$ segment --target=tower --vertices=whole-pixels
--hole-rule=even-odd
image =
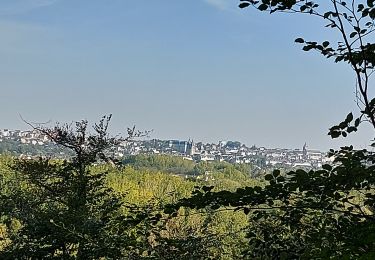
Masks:
[[[195,146],[194,141],[189,139],[187,146],[186,154],[191,155],[193,155],[195,152]]]
[[[303,158],[306,159],[307,159],[307,146],[306,141],[303,147]]]

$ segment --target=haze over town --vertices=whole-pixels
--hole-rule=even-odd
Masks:
[[[131,138],[131,140],[125,140],[111,148],[110,153],[116,158],[128,160],[131,156],[144,155],[148,156],[157,155],[177,156],[189,161],[202,162],[226,162],[234,164],[250,164],[255,166],[259,170],[269,169],[270,167],[293,168],[307,167],[309,169],[322,167],[322,165],[333,161],[333,157],[329,157],[326,153],[316,150],[311,150],[305,143],[301,149],[289,149],[271,148],[251,146],[235,141],[220,141],[216,143],[206,143],[195,140],[168,140]],[[37,130],[26,131],[5,129],[0,129],[0,154],[11,154],[20,158],[25,158],[30,159],[42,156],[52,156],[56,158],[70,158],[71,154],[67,149],[60,148],[54,144],[49,136]]]

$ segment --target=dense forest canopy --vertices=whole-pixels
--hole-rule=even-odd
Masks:
[[[90,167],[90,177],[105,172],[106,176],[101,188],[110,189],[108,196],[120,197],[123,204],[119,210],[124,218],[121,223],[127,231],[121,235],[127,238],[120,244],[121,252],[110,252],[118,255],[114,257],[105,257],[116,259],[120,257],[139,259],[143,257],[148,258],[167,259],[188,254],[193,253],[197,258],[222,256],[231,259],[239,257],[243,248],[239,245],[245,245],[245,235],[244,228],[248,226],[247,216],[242,212],[233,213],[229,212],[201,211],[182,209],[172,219],[161,213],[164,206],[191,196],[196,188],[206,185],[215,186],[215,190],[235,190],[240,187],[260,185],[262,180],[250,178],[248,166],[241,167],[225,163],[212,163],[199,165],[199,171],[194,178],[186,178],[173,173],[170,169],[177,169],[176,173],[192,170],[191,162],[176,157],[160,156],[140,156],[132,157],[133,164],[126,164],[119,168],[106,163]],[[31,169],[31,164],[35,167],[49,167],[51,171],[63,166],[64,162],[57,160],[49,162],[48,166],[43,162],[25,161],[26,165],[20,166],[20,160],[7,156],[1,156],[1,196],[7,200],[2,200],[1,233],[0,255],[4,258],[13,259],[14,255],[21,258],[27,255],[33,259],[44,257],[51,258],[64,258],[67,254],[77,258],[78,251],[72,240],[65,246],[51,246],[52,240],[44,240],[43,236],[53,236],[68,240],[69,235],[78,235],[74,229],[69,230],[68,226],[79,220],[69,214],[79,214],[71,211],[60,201],[67,199],[66,190],[73,192],[73,187],[67,187],[50,195],[40,180],[34,180],[33,172],[23,172]],[[156,226],[153,220],[156,214],[163,215]],[[54,180],[44,179],[44,183],[54,187]],[[116,235],[105,228],[104,233],[108,236]],[[173,247],[165,245],[166,241],[175,241]],[[29,214],[40,215],[29,220]],[[68,247],[64,256],[62,252],[64,247]],[[147,160],[152,160],[155,164],[147,164]],[[59,215],[66,216],[63,221]],[[98,246],[89,244],[91,248]],[[47,195],[49,201],[44,201]],[[206,248],[201,248],[203,242]],[[152,255],[147,254],[152,249]],[[92,213],[94,217],[98,212]],[[54,178],[51,174],[48,178]]]

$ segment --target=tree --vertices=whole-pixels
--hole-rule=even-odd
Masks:
[[[195,192],[193,196],[168,207],[165,213],[171,213],[181,207],[200,209],[208,208],[226,210],[241,210],[250,216],[250,227],[248,231],[248,247],[242,256],[252,258],[288,259],[303,258],[329,258],[333,257],[348,259],[354,258],[373,259],[375,255],[375,153],[365,150],[355,150],[352,145],[335,151],[331,149],[330,154],[334,159],[333,165],[324,165],[322,169],[309,171],[299,170],[289,172],[284,175],[277,170],[264,176],[268,184],[264,187],[247,187],[238,189],[234,192],[225,191],[213,192],[211,187],[205,187]],[[318,1],[298,0],[240,0],[239,8],[253,7],[261,11],[272,13],[294,13],[310,15],[327,21],[327,27],[338,31],[342,37],[336,43],[309,41],[299,38],[294,41],[303,44],[303,51],[315,50],[328,58],[333,58],[335,62],[347,62],[353,70],[356,80],[356,96],[359,109],[359,117],[355,119],[351,112],[341,123],[330,128],[329,134],[332,138],[345,137],[350,133],[357,131],[361,123],[368,122],[375,128],[375,99],[370,96],[370,80],[375,64],[375,44],[370,41],[375,28],[375,0],[361,1],[332,0],[319,2],[330,5],[328,10],[321,11]]]
[[[66,259],[118,259],[127,255],[127,250],[135,245],[135,239],[132,229],[141,221],[131,212],[131,208],[127,208],[120,197],[116,195],[114,191],[106,185],[106,178],[107,172],[95,172],[91,169],[93,165],[106,162],[117,163],[109,154],[110,149],[124,139],[109,136],[107,129],[111,116],[104,117],[93,127],[94,133],[89,133],[87,121],[76,122],[74,129],[71,125],[57,125],[53,128],[33,127],[46,135],[58,145],[73,151],[74,156],[68,160],[61,161],[48,158],[40,158],[36,160],[16,159],[12,167],[18,174],[20,181],[20,186],[24,187],[23,192],[16,197],[10,198],[16,203],[11,216],[22,224],[20,230],[11,237],[11,242],[0,255],[0,259],[43,259],[47,258]],[[129,136],[125,140],[141,134],[133,129],[128,129]]]

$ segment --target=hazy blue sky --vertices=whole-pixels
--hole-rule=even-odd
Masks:
[[[208,142],[217,142],[221,140],[238,140],[249,145],[255,144],[259,146],[301,148],[306,141],[310,148],[326,149],[339,145],[342,141],[332,141],[327,135],[327,128],[344,118],[347,113],[356,109],[354,98],[354,78],[348,66],[335,64],[314,53],[303,53],[293,40],[300,36],[316,40],[324,40],[331,32],[322,29],[320,21],[308,16],[267,15],[251,9],[243,10],[237,9],[237,0],[203,0],[185,1],[159,0],[145,1],[123,0],[0,0],[0,78],[1,102],[0,106],[1,128],[28,128],[19,118],[19,113],[28,121],[44,122],[48,120],[66,122],[82,119],[96,120],[105,114],[113,113],[112,130],[117,133],[134,124],[140,129],[155,129],[150,137],[166,139],[172,138],[201,140]],[[372,136],[365,130],[350,139],[363,148]]]

